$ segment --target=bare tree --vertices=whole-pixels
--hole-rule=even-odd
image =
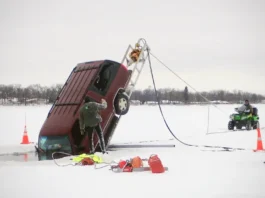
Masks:
[[[162,101],[168,101],[168,103],[187,103],[187,101],[190,103],[197,103],[195,102],[203,103],[208,102],[202,97],[205,97],[211,101],[226,101],[230,103],[242,103],[245,99],[249,99],[251,103],[258,103],[265,99],[265,97],[261,94],[245,92],[240,90],[227,91],[225,90],[214,90],[207,92],[189,92],[187,87],[185,87],[184,91],[175,89],[165,88],[157,90],[158,100],[161,104]],[[47,86],[42,86],[39,84],[33,84],[27,87],[23,87],[19,84],[3,85],[3,83],[0,87],[0,96],[1,102],[0,104],[11,103],[16,100],[21,104],[25,105],[30,102],[34,103],[35,102],[41,100],[45,101],[47,103],[53,103],[56,99],[62,88],[62,84],[56,84],[49,87]],[[147,102],[156,102],[157,100],[155,91],[150,86],[146,89],[142,90],[136,90],[132,93],[131,100],[137,100],[144,104]]]
[[[189,99],[188,87],[186,86],[184,90],[184,103],[187,104]]]

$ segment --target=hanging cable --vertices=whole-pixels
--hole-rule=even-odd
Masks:
[[[175,139],[182,144],[188,146],[198,147],[215,148],[224,149],[225,151],[238,150],[247,150],[249,149],[241,148],[236,148],[221,146],[217,146],[201,145],[201,146],[194,144],[189,144],[182,141],[177,137],[176,136],[172,131],[169,126],[165,118],[160,104],[160,100],[158,96],[158,92],[156,88],[156,85],[153,73],[151,61],[150,56],[151,52],[150,54],[149,48],[147,48],[147,54],[150,70],[153,83],[156,99],[157,100],[160,112],[165,124],[168,129],[168,130]],[[207,100],[209,99],[204,98]]]
[[[164,122],[171,134],[174,138],[183,144],[187,146],[196,146],[196,147],[199,145],[194,145],[188,144],[182,141],[176,137],[174,133],[173,133],[168,125],[163,113],[163,112],[160,105],[160,99],[158,97],[158,93],[157,91],[155,82],[152,69],[150,57],[149,53],[149,49],[147,49],[149,66],[152,78],[154,88],[156,97],[156,101],[157,100],[161,115],[162,115]]]
[[[210,100],[205,97],[193,87],[187,82],[183,79],[165,64],[153,54],[149,51],[150,54],[159,62],[165,67],[172,73],[176,76],[182,81],[186,84],[197,93],[204,99],[212,105],[218,109],[222,112],[227,115],[228,113],[222,110],[211,102]]]

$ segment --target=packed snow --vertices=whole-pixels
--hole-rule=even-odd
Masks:
[[[168,130],[160,113],[158,106],[150,106],[146,105],[132,106],[128,114],[122,117],[110,144],[128,144],[132,143],[143,144],[175,144],[174,148],[146,148],[118,149],[114,151],[110,151],[108,155],[103,157],[105,161],[128,159],[137,156],[148,159],[151,154],[157,154],[165,167],[169,170],[161,174],[153,174],[149,171],[128,173],[114,173],[107,167],[96,169],[92,166],[58,166],[72,163],[71,156],[57,159],[56,163],[52,160],[39,161],[34,152],[34,146],[37,141],[39,131],[50,109],[51,105],[35,106],[0,106],[0,179],[1,189],[0,194],[2,198],[24,197],[28,198],[79,197],[83,196],[88,197],[170,197],[174,198],[179,197],[244,198],[258,198],[265,197],[265,163],[265,152],[252,152],[257,146],[257,130],[245,131],[227,131],[229,116],[238,105],[220,104],[215,107],[206,105],[163,105],[162,109],[167,122],[173,133],[182,141],[189,144],[220,146],[247,149],[242,151],[236,150],[229,152],[218,149],[214,151],[208,148],[186,146],[175,140]],[[254,104],[258,109],[262,138],[265,142],[265,104]],[[28,145],[20,145],[24,129],[25,119],[30,142],[35,142]]]

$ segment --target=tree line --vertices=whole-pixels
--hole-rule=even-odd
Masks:
[[[263,95],[259,94],[246,92],[238,90],[233,91],[219,90],[215,90],[207,92],[203,92],[197,93],[189,91],[188,87],[184,87],[183,90],[165,88],[157,90],[157,93],[160,103],[201,103],[207,101],[202,97],[204,97],[211,101],[225,101],[231,103],[236,103],[241,102],[246,99],[249,99],[251,103],[258,103],[265,99]],[[41,101],[44,103],[49,104],[54,102],[61,89],[63,85],[61,84],[56,84],[49,87],[47,86],[42,86],[39,84],[34,84],[23,88],[20,84],[12,84],[10,85],[0,85],[0,101],[4,104],[10,102],[23,104],[32,103],[36,103],[37,101]],[[131,100],[138,101],[142,104],[150,102],[156,102],[156,95],[154,89],[150,87],[143,90],[136,90],[132,93]]]
[[[62,87],[62,85],[60,84],[56,84],[49,87],[47,86],[42,86],[39,84],[34,84],[26,87],[22,87],[20,84],[2,85],[0,83],[0,99],[2,102],[2,104],[9,103],[21,103],[19,104],[35,103],[41,100],[45,103],[49,104],[54,102]]]
[[[259,94],[241,91],[241,90],[230,91],[222,90],[213,90],[208,92],[204,91],[195,93],[196,92],[189,92],[188,87],[186,87],[182,90],[180,90],[165,88],[157,90],[157,95],[160,103],[186,103],[184,104],[191,103],[207,103],[207,100],[212,101],[217,103],[221,101],[231,103],[242,103],[246,98],[252,103],[259,103],[265,100],[265,96]],[[147,102],[156,102],[156,94],[154,90],[149,87],[148,89],[140,90],[135,90],[130,98],[133,100],[138,100],[143,104]]]

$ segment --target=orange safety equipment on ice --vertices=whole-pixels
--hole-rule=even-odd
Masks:
[[[133,158],[132,157],[131,163],[133,168],[138,168],[143,167],[143,163],[142,159],[138,156]]]
[[[23,135],[21,144],[30,144],[28,136],[27,131],[26,125],[25,124]]]
[[[124,160],[121,160],[118,164],[119,168],[123,169],[127,164],[128,163]]]
[[[163,166],[161,161],[157,155],[151,155],[148,161],[148,163],[151,169],[152,173],[161,173],[165,172],[165,168]]]
[[[261,134],[260,128],[258,124],[257,131],[257,149],[254,150],[254,152],[261,151],[265,151],[263,147],[262,139]]]
[[[93,159],[87,157],[87,158],[82,159],[81,161],[82,165],[93,165],[94,163]]]

